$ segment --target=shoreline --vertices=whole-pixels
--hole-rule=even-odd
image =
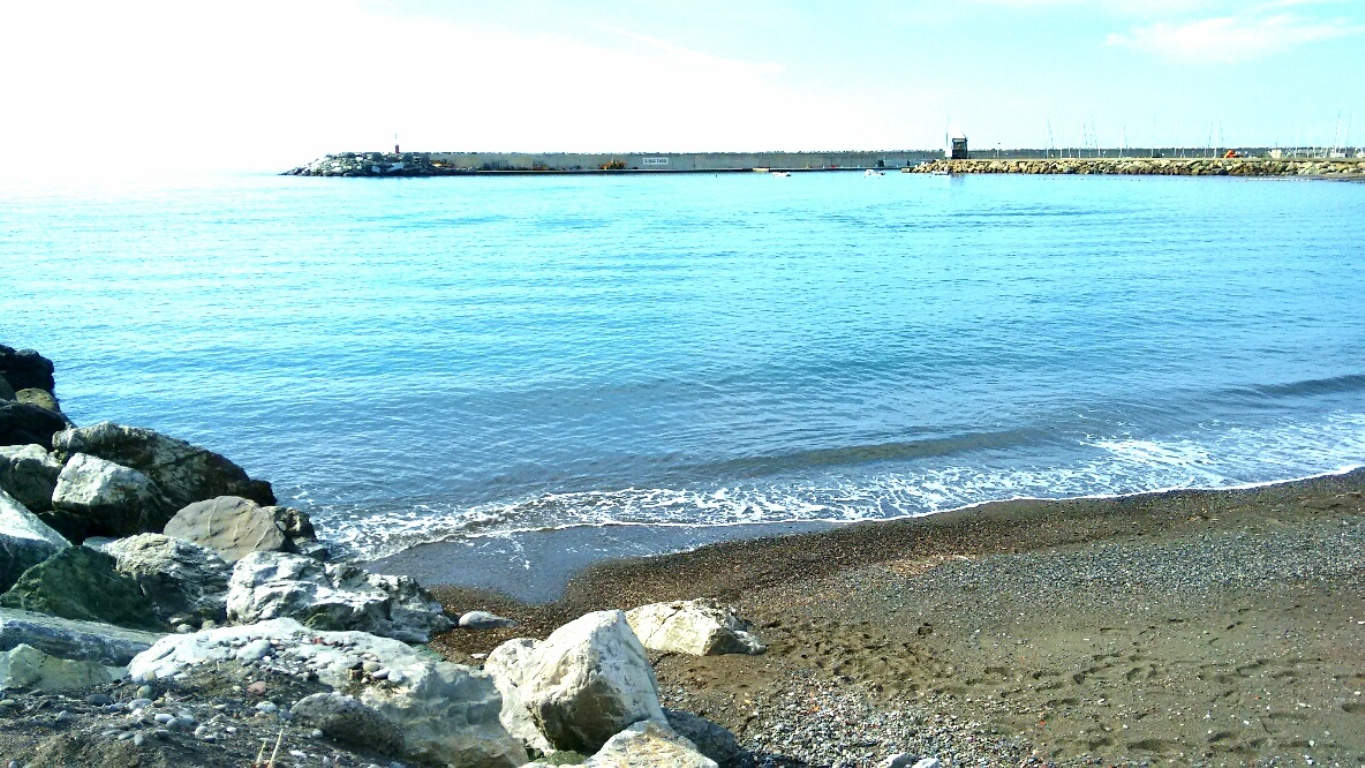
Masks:
[[[1005,505],[1116,501],[1171,494],[1236,492],[1303,483],[1365,472],[1365,465],[1357,464],[1304,476],[1219,487],[1175,486],[1137,492],[1052,498],[1023,496],[982,501],[938,511],[885,518],[850,520],[819,519],[720,524],[687,524],[617,523],[602,525],[570,525],[551,529],[523,530],[420,543],[393,554],[362,561],[366,567],[380,573],[408,575],[429,586],[492,592],[525,604],[552,603],[562,599],[571,580],[599,565],[624,560],[648,559],[684,555],[706,547],[797,535],[828,533],[856,526],[905,523],[964,513]],[[525,578],[536,567],[536,579]]]
[[[439,586],[432,590],[450,611],[481,607],[522,621],[519,629],[444,634],[432,644],[453,660],[472,661],[512,636],[539,636],[585,611],[704,596],[732,604],[771,648],[761,657],[653,657],[662,688],[675,703],[722,724],[759,752],[806,755],[813,766],[821,755],[844,755],[850,765],[873,765],[885,754],[933,745],[946,764],[1095,764],[1267,765],[1309,755],[1320,764],[1361,765],[1365,734],[1365,614],[1365,468],[1349,472],[1237,490],[1179,490],[1103,499],[1000,502],[908,520],[860,523],[825,531],[715,544],[684,553],[596,564],[575,575],[558,601],[532,605],[484,591]],[[884,725],[872,736],[850,725],[816,745],[807,739],[826,713]],[[793,717],[792,701],[806,701],[806,714]]]

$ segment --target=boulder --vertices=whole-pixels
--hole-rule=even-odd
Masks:
[[[263,510],[272,516],[277,526],[288,539],[297,547],[306,542],[313,542],[317,540],[316,533],[310,518],[305,512],[294,508],[283,506],[266,506]]]
[[[52,509],[51,499],[63,464],[39,444],[0,447],[0,488],[32,512],[44,512]]]
[[[192,665],[233,660],[239,649],[263,638],[279,650],[280,658],[293,660],[324,684],[349,691],[354,698],[389,724],[388,730],[401,738],[400,751],[409,759],[477,768],[510,768],[527,762],[525,750],[499,724],[500,699],[490,677],[475,669],[439,660],[432,654],[399,641],[359,632],[332,632],[311,630],[291,619],[278,619],[251,625],[218,628],[185,635],[167,635],[129,664],[129,675],[138,680],[176,676]],[[383,682],[356,682],[350,670],[368,657],[390,672]]]
[[[47,390],[36,388],[27,388],[16,391],[14,398],[17,402],[33,405],[56,414],[61,414],[60,406],[54,395]]]
[[[690,741],[674,732],[668,725],[653,721],[643,721],[634,724],[615,735],[605,743],[601,749],[584,763],[585,768],[718,768],[717,763],[699,752]]]
[[[76,453],[69,458],[58,477],[53,493],[52,504],[54,509],[73,513],[90,520],[90,532],[99,535],[127,536],[145,532],[161,532],[174,509],[153,481],[137,470],[86,454]]]
[[[68,660],[49,655],[40,650],[26,644],[21,644],[0,655],[0,688],[52,693],[80,690],[111,683],[116,678],[105,666],[91,661]]]
[[[715,762],[721,768],[737,767],[744,764],[747,753],[739,744],[733,733],[719,725],[699,716],[681,710],[665,709],[665,714],[669,725],[675,732],[693,744],[699,752]]]
[[[185,617],[197,623],[207,620],[222,622],[226,619],[226,598],[231,567],[212,551],[189,542],[157,534],[141,534],[112,542],[102,550],[115,559],[117,570],[135,581],[141,593],[150,600],[158,617],[167,623],[174,617]]]
[[[67,659],[92,661],[102,665],[121,666],[128,664],[135,656],[152,646],[162,634],[132,630],[101,623],[66,619],[22,610],[0,608],[0,651],[7,651],[21,644],[31,645],[51,655]]]
[[[69,427],[64,416],[34,405],[12,401],[0,401],[0,446],[37,444],[47,449],[52,448],[54,435]]]
[[[164,626],[153,613],[151,602],[143,596],[132,579],[116,571],[114,557],[86,547],[67,547],[49,559],[28,569],[10,589],[0,597],[0,607],[20,609],[76,620],[102,622],[138,630],[158,630]]]
[[[229,621],[243,624],[278,618],[292,618],[319,630],[356,630],[410,642],[427,643],[431,634],[446,631],[454,626],[437,601],[409,577],[373,574],[350,564],[326,564],[302,555],[270,552],[255,552],[236,563],[229,584],[227,611]]]
[[[531,751],[544,754],[555,749],[540,731],[523,699],[522,688],[526,683],[526,676],[534,666],[535,651],[540,642],[530,638],[517,638],[501,644],[488,655],[484,663],[484,671],[491,676],[502,699],[500,721],[505,729]]]
[[[61,551],[70,547],[70,543],[57,532],[48,526],[11,496],[0,489],[0,590],[9,590],[28,569],[53,557]]]
[[[165,527],[165,534],[212,550],[229,563],[234,563],[254,551],[277,551],[288,549],[290,542],[269,508],[263,508],[252,500],[236,496],[222,496],[213,499],[192,503],[177,512]]]
[[[15,391],[32,387],[55,392],[55,384],[53,376],[54,364],[34,350],[29,349],[17,350],[0,344],[0,374]]]
[[[762,654],[767,648],[754,635],[747,631],[747,624],[736,617],[733,610],[705,600],[693,600],[651,604],[633,609],[626,614],[631,627],[645,647],[655,651],[681,653],[700,656],[734,653]]]
[[[537,728],[554,749],[594,753],[615,734],[642,719],[665,723],[656,679],[644,649],[628,625],[622,611],[603,611],[588,614],[559,628],[527,655],[528,666],[520,676],[519,693]]]
[[[520,626],[517,621],[484,611],[469,611],[459,617],[457,624],[460,628],[472,629],[514,628]]]
[[[16,393],[14,389],[4,377],[0,374],[0,401],[12,401],[16,400]]]
[[[402,743],[402,736],[393,723],[386,719],[378,712],[351,696],[333,692],[311,694],[295,703],[290,709],[291,719],[300,725],[319,729],[326,736],[340,743],[391,753],[399,751]]]
[[[150,429],[125,426],[103,422],[89,427],[65,430],[52,437],[54,448],[66,454],[85,453],[139,470],[154,481],[176,508],[200,501],[228,495],[245,497],[264,505],[275,504],[275,498],[268,482],[251,480],[244,470],[219,454],[194,446],[185,441],[165,436]]]

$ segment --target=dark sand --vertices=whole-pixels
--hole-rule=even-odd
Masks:
[[[450,632],[435,643],[448,657],[468,662],[512,636],[541,636],[586,611],[681,598],[710,597],[733,603],[771,648],[763,657],[657,658],[656,668],[667,699],[733,729],[743,742],[797,758],[772,739],[775,715],[800,723],[830,704],[808,690],[848,690],[896,713],[907,708],[982,723],[963,739],[999,737],[1017,746],[989,763],[1019,765],[1019,754],[1061,764],[1280,765],[1363,765],[1365,751],[1365,469],[1348,474],[1247,490],[1170,492],[1113,499],[1008,502],[913,520],[863,524],[817,533],[717,544],[684,554],[599,564],[575,576],[559,601],[533,605],[490,593],[449,586],[434,590],[452,612],[487,608],[523,621],[520,630]],[[890,736],[883,743],[850,746],[853,764],[873,764],[898,746]],[[804,711],[776,705],[814,696]]]

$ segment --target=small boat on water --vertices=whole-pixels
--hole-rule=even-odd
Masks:
[[[865,170],[864,176],[866,177],[881,176],[885,175],[883,171],[878,170],[869,168]]]
[[[952,176],[953,172],[948,169],[943,169],[941,168],[930,171],[930,175],[939,176]]]
[[[781,178],[787,178],[791,176],[791,173],[787,171],[773,171],[770,175],[774,177]]]

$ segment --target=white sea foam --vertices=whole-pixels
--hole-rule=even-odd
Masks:
[[[1234,488],[1345,471],[1365,464],[1365,414],[1338,414],[1316,424],[1289,423],[1261,429],[1205,427],[1193,434],[1169,439],[1115,437],[1083,441],[1073,462],[1060,466],[1040,466],[1016,459],[974,466],[911,464],[894,470],[862,474],[846,471],[752,485],[734,484],[702,489],[638,488],[543,495],[504,502],[467,506],[426,504],[370,515],[340,514],[341,510],[325,511],[319,516],[325,535],[354,555],[367,559],[386,556],[421,543],[490,537],[514,537],[531,532],[578,526],[642,525],[661,526],[733,526],[770,523],[843,522],[925,515],[1000,500],[1027,498],[1103,497],[1182,488]]]

